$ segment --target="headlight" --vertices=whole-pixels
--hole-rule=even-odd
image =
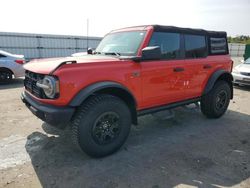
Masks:
[[[59,92],[59,84],[58,79],[57,81],[54,77],[50,76],[45,76],[39,83],[39,81],[35,84],[39,87],[42,88],[44,92],[47,97],[52,99],[53,98],[57,97],[56,96]]]

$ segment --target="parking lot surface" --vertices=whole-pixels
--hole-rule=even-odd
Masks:
[[[174,110],[175,117],[167,120],[150,115],[139,118],[139,125],[132,128],[131,133],[126,143],[116,154],[100,159],[93,159],[75,149],[71,144],[70,131],[59,131],[42,122],[33,115],[20,100],[20,94],[22,90],[22,79],[18,79],[9,84],[0,85],[0,187],[89,187],[93,188],[138,187],[148,188],[183,187],[250,187],[250,88],[238,87],[234,88],[235,95],[226,114],[221,119],[208,119],[203,116],[198,108],[192,105],[185,108],[181,107]]]

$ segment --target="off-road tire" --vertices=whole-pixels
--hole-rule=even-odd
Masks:
[[[212,90],[207,94],[201,97],[201,110],[204,115],[209,118],[218,118],[222,116],[226,111],[228,107],[231,97],[231,92],[230,85],[225,81],[221,80],[216,82]],[[223,105],[217,105],[219,104],[219,100],[218,98],[221,93],[223,93],[223,97],[225,94],[225,101]],[[221,108],[217,107],[220,106],[221,106]]]
[[[127,105],[119,98],[111,95],[102,94],[98,95],[92,96],[79,107],[76,112],[72,120],[71,124],[72,132],[72,136],[74,144],[81,150],[87,154],[92,157],[103,157],[111,154],[118,150],[122,146],[126,140],[129,134],[131,126],[131,114],[129,109]],[[93,136],[93,129],[95,128],[96,122],[98,118],[104,116],[105,113],[117,114],[115,115],[120,117],[118,121],[117,121],[120,127],[120,130],[118,134],[112,142],[103,144],[98,143],[95,136]]]

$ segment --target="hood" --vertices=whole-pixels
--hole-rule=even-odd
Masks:
[[[35,59],[24,65],[24,69],[34,72],[42,74],[48,74],[56,70],[59,66],[63,64],[72,62],[73,63],[94,63],[113,62],[118,61],[120,60],[116,57],[107,56],[97,55],[85,55],[87,56],[75,57],[69,57],[59,58],[39,59]]]
[[[240,72],[245,72],[250,73],[250,64],[244,64],[246,63],[242,64],[241,64],[235,67],[235,69],[236,69]]]

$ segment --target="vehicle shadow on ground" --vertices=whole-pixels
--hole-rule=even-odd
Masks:
[[[99,159],[94,159],[89,157],[85,154],[74,149],[71,143],[70,131],[60,131],[55,129],[44,123],[43,128],[47,134],[39,132],[35,132],[28,136],[27,140],[26,149],[30,156],[33,166],[43,188],[44,187],[93,187],[100,188],[105,187],[109,188],[120,187],[151,187],[149,188],[173,187],[178,185],[204,187],[232,186],[240,183],[244,181],[250,181],[250,119],[249,115],[229,110],[226,115],[219,119],[209,120],[202,116],[197,110],[178,108],[174,119],[164,120],[149,115],[140,118],[138,127],[133,127],[130,135],[125,145],[116,153],[110,156]]]
[[[16,78],[18,79],[14,79],[8,82],[2,83],[0,83],[0,90],[3,89],[9,89],[20,88],[24,86],[23,81],[25,80],[21,78]]]

